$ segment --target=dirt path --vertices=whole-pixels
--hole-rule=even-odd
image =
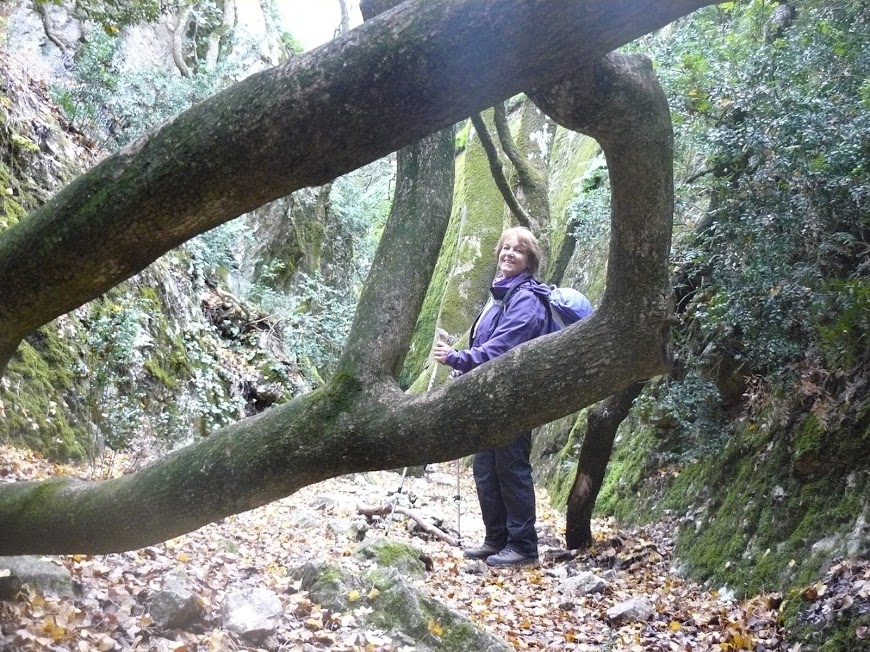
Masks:
[[[324,650],[374,652],[412,650],[382,633],[360,627],[354,614],[324,614],[290,578],[291,571],[306,561],[337,561],[351,570],[365,562],[353,555],[359,530],[367,528],[366,536],[380,536],[411,543],[433,560],[433,568],[419,584],[422,590],[454,607],[519,650],[623,651],[784,650],[776,626],[778,597],[765,595],[740,604],[673,575],[669,529],[666,525],[633,532],[618,531],[603,521],[594,526],[600,544],[570,559],[552,560],[563,539],[564,521],[539,495],[539,517],[542,564],[538,567],[494,571],[465,563],[458,548],[411,530],[412,522],[400,516],[368,522],[357,513],[357,506],[396,503],[425,515],[455,535],[457,527],[456,478],[454,463],[430,466],[424,478],[405,478],[390,472],[376,472],[333,479],[307,488],[282,501],[229,518],[163,544],[124,554],[58,557],[82,588],[82,598],[71,600],[25,593],[16,601],[0,602],[0,650],[66,650],[209,651],[256,649],[221,629],[220,606],[228,591],[240,586],[264,586],[277,592],[285,609],[280,625],[266,649],[305,652]],[[147,599],[161,587],[166,575],[181,568],[195,586],[206,615],[202,624],[185,631],[157,631],[147,613]],[[73,471],[51,465],[29,453],[0,447],[0,482]],[[483,535],[470,471],[461,468],[461,532],[466,543],[477,544]],[[656,613],[646,622],[619,624],[607,619],[607,609],[635,597],[648,600]],[[588,570],[608,581],[604,592],[581,596],[559,591],[565,577]]]

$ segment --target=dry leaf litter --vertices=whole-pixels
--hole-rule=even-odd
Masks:
[[[332,479],[306,488],[281,501],[213,523],[187,535],[131,552],[96,556],[73,555],[50,558],[69,569],[82,594],[74,599],[39,594],[26,584],[15,600],[0,601],[0,650],[71,652],[126,650],[163,652],[265,650],[312,652],[319,650],[380,652],[414,650],[386,633],[360,626],[360,610],[377,597],[377,591],[348,597],[358,608],[347,613],[330,613],[311,600],[289,574],[306,561],[339,561],[344,569],[362,573],[365,562],[353,553],[358,544],[351,523],[360,520],[357,505],[397,504],[413,510],[455,535],[458,525],[465,545],[480,543],[482,527],[469,469],[461,465],[459,511],[456,500],[456,464],[430,465],[424,478],[404,478],[393,472],[372,472]],[[781,598],[774,594],[738,601],[675,576],[672,566],[670,524],[625,532],[604,521],[593,522],[597,545],[573,556],[558,549],[564,538],[564,519],[539,497],[538,509],[542,558],[538,567],[492,570],[463,560],[460,549],[412,528],[413,522],[398,514],[373,521],[367,534],[413,544],[432,560],[432,569],[418,584],[420,589],[459,611],[518,650],[611,651],[684,651],[786,650],[778,623]],[[263,586],[278,593],[284,610],[277,631],[264,642],[254,645],[221,628],[220,605],[232,586]],[[203,609],[204,620],[183,630],[159,630],[148,614],[148,600],[179,567],[188,575]],[[838,606],[829,600],[865,600],[870,589],[870,566],[852,564],[834,568],[837,587],[818,583],[803,596],[818,606],[819,616]],[[0,446],[0,482],[82,474],[79,470],[49,463],[34,453]],[[618,623],[607,617],[608,609],[633,598],[645,598],[655,609],[649,621]],[[581,595],[560,592],[564,579],[583,570],[608,577],[604,592]],[[440,624],[432,622],[428,629],[437,638]]]

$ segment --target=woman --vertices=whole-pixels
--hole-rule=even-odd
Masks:
[[[461,373],[467,372],[518,345],[548,332],[549,312],[545,306],[549,289],[534,278],[540,262],[540,252],[537,240],[528,229],[517,227],[506,230],[501,236],[495,252],[498,272],[491,286],[491,297],[472,328],[470,349],[458,351],[443,342],[436,343],[433,353],[435,359]],[[485,560],[489,566],[512,566],[536,563],[538,555],[535,525],[535,496],[530,464],[531,432],[523,434],[510,444],[475,454],[473,461],[473,472],[486,533],[482,547],[464,550],[465,557]]]

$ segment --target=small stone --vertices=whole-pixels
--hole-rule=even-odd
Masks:
[[[162,589],[153,596],[149,602],[149,614],[158,627],[168,629],[183,628],[198,619],[201,615],[202,610],[197,596],[191,591],[186,582],[186,576],[181,574],[171,576],[166,580]]]
[[[75,597],[72,578],[68,570],[63,566],[50,561],[46,561],[36,556],[10,556],[8,557],[0,557],[0,570],[8,569],[11,576],[15,576],[24,584],[28,584],[33,588],[42,593],[53,593],[60,597]]]
[[[245,638],[252,640],[262,639],[273,633],[277,628],[279,616],[282,612],[282,606],[277,594],[270,590],[263,588],[256,587],[243,589],[228,594],[223,602],[222,613],[225,628]]]
[[[584,595],[603,592],[608,586],[607,581],[587,571],[568,578],[560,582],[557,590],[562,593],[571,593],[580,595]]]
[[[645,621],[651,618],[655,612],[653,605],[647,600],[643,598],[636,598],[621,603],[607,610],[607,618],[614,623],[624,623],[641,621]]]

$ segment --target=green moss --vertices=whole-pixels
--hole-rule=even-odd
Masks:
[[[600,151],[598,143],[592,138],[557,126],[550,158],[550,182],[551,244],[551,260],[555,261],[564,240],[565,232],[568,227],[568,205],[578,191],[577,182]]]
[[[658,442],[650,428],[639,427],[636,420],[630,418],[619,428],[615,449],[608,466],[606,475],[596,503],[596,511],[603,514],[613,515],[623,522],[641,522],[645,520],[646,512],[645,505],[637,500],[637,494],[645,489],[644,482],[651,473],[655,457],[653,453]]]
[[[543,480],[552,505],[558,509],[565,509],[576,474],[577,460],[582,439],[585,435],[587,408],[579,413],[567,417],[547,425],[535,431],[533,449],[533,466],[537,480]]]
[[[799,432],[795,442],[794,457],[798,458],[808,455],[813,455],[820,452],[824,443],[825,429],[815,414],[810,414],[805,421]]]
[[[810,477],[793,474],[794,452],[788,436],[782,431],[761,432],[750,423],[737,430],[723,453],[681,467],[661,465],[659,451],[665,443],[641,427],[621,442],[612,461],[597,504],[598,511],[616,516],[622,522],[649,522],[669,513],[682,517],[674,554],[694,578],[718,585],[726,585],[743,594],[769,590],[782,590],[817,578],[826,558],[826,551],[813,552],[812,544],[829,537],[840,537],[839,550],[865,508],[865,498],[870,490],[870,481],[865,474],[849,474],[834,465]],[[799,430],[795,439],[805,451],[821,448],[835,459],[841,454],[810,419]]]
[[[434,335],[449,274],[454,262],[463,219],[463,211],[465,180],[465,155],[461,154],[456,159],[455,170],[454,193],[451,216],[436,266],[429,284],[426,296],[415,326],[414,336],[400,376],[401,387],[410,387],[424,371],[431,361],[429,357],[434,340]],[[426,388],[425,381],[422,390]]]
[[[11,142],[13,146],[22,152],[34,153],[39,152],[39,146],[28,138],[20,134],[12,134],[11,138]]]
[[[470,132],[472,128],[472,124],[470,120],[466,120],[462,126],[456,130],[455,141],[455,147],[457,156],[465,150]]]
[[[152,376],[152,377],[160,382],[169,389],[176,389],[178,386],[178,381],[161,366],[156,356],[151,356],[145,360],[144,367]]]
[[[23,342],[10,362],[5,381],[0,387],[0,398],[5,416],[0,422],[0,432],[7,441],[13,441],[43,452],[50,457],[58,459],[78,459],[84,457],[85,446],[91,436],[68,405],[76,394],[74,369],[78,367],[78,357],[68,341],[58,335],[54,323],[36,331]]]
[[[356,554],[374,561],[379,567],[396,569],[403,576],[415,575],[420,576],[425,574],[425,566],[421,560],[421,552],[409,545],[402,543],[380,539],[370,540],[366,539],[358,548]]]
[[[494,248],[505,225],[505,209],[503,200],[492,178],[487,158],[478,138],[469,138],[465,153],[457,157],[452,214],[438,261],[415,330],[415,335],[400,378],[403,388],[413,384],[427,365],[433,343],[436,324],[456,338],[467,330],[485,301],[494,270],[494,264],[487,263],[494,260]],[[446,372],[439,372],[438,382],[446,378]]]

